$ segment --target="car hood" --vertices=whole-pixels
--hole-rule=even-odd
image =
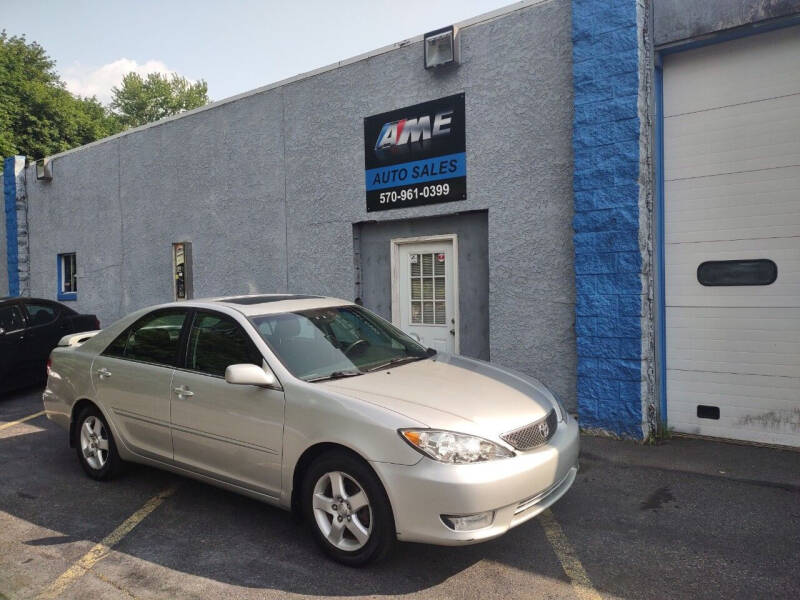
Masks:
[[[552,395],[543,384],[533,379],[504,368],[474,359],[441,353],[431,358],[359,376],[328,381],[321,384],[333,391],[390,409],[433,428],[452,430],[493,438],[544,417],[554,406]]]

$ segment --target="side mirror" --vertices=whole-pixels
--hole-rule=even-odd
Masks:
[[[417,342],[420,343],[422,343],[422,339],[421,338],[417,333],[411,332],[407,334]]]
[[[235,364],[227,367],[225,373],[225,382],[237,385],[249,385],[265,387],[274,387],[279,385],[277,379],[272,371],[254,364]]]

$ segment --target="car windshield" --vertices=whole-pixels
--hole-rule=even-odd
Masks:
[[[357,306],[343,306],[257,316],[250,319],[268,345],[291,373],[298,378],[308,381],[317,381],[359,375],[367,372],[426,358],[431,355],[430,351],[384,320]]]

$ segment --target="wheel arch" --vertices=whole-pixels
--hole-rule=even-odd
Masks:
[[[350,455],[366,466],[375,476],[380,483],[396,529],[396,519],[388,490],[382,477],[364,457],[353,449],[341,444],[332,442],[320,442],[308,447],[301,455],[297,461],[292,476],[291,510],[297,519],[302,519],[301,493],[303,480],[308,469],[317,458],[328,452],[337,451]]]
[[[84,397],[78,400],[73,404],[70,415],[69,436],[69,448],[75,448],[75,437],[77,422],[77,417],[83,409],[91,405],[99,410],[111,427],[109,419],[101,407],[95,402],[89,398]]]

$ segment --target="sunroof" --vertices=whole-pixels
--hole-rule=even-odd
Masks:
[[[247,296],[235,298],[226,298],[219,301],[223,302],[245,305],[251,305],[288,300],[297,300],[319,298],[323,296],[284,294],[286,295],[274,295],[252,296]]]

